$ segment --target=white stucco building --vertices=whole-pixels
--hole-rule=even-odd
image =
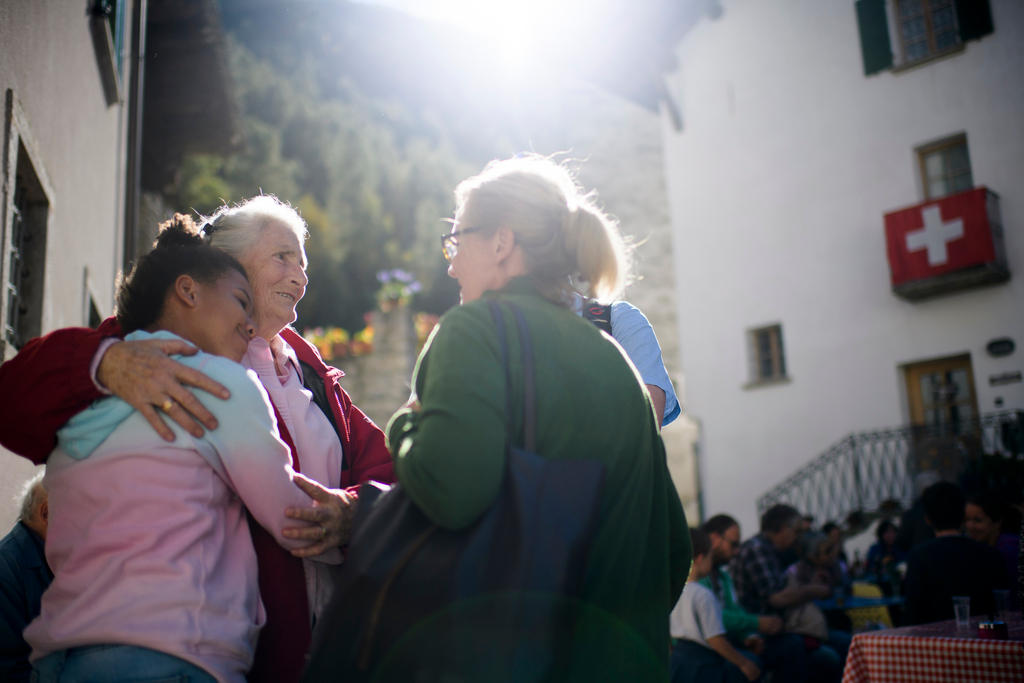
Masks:
[[[90,0],[84,3],[61,0],[5,0],[0,3],[0,261],[0,361],[11,358],[28,339],[66,326],[94,326],[114,312],[115,278],[125,264],[149,249],[161,212],[159,194],[187,150],[218,149],[236,142],[237,132],[230,100],[217,7],[213,0]],[[0,448],[0,535],[6,532],[18,512],[14,498],[35,469],[29,461]],[[197,108],[191,102],[196,92],[209,93],[205,108]]]
[[[721,0],[716,18],[705,16],[679,41],[677,70],[667,75],[668,89],[681,117],[681,128],[664,115],[665,164],[672,217],[686,407],[701,426],[700,472],[705,515],[726,511],[740,519],[746,533],[757,531],[757,497],[851,435],[910,424],[930,424],[957,431],[981,414],[1024,409],[1024,232],[1024,4],[1018,1],[890,0]],[[1008,278],[996,266],[939,273],[970,240],[957,234],[955,206],[943,204],[938,232],[945,232],[926,267],[924,235],[892,234],[890,240],[917,269],[935,267],[940,278],[925,283],[923,299],[894,291],[884,215],[933,201],[981,186],[998,196]],[[999,220],[989,213],[978,230],[998,240]],[[976,274],[988,284],[963,287],[964,272]],[[843,510],[808,510],[819,515]]]
[[[108,18],[82,3],[20,1],[0,3],[0,98],[3,106],[0,211],[0,277],[5,288],[0,303],[3,326],[0,360],[12,357],[20,346],[30,338],[59,327],[95,325],[113,310],[113,282],[123,262],[130,75],[128,63],[133,8],[121,1]],[[10,499],[33,470],[31,463],[2,451],[3,473],[0,479],[0,533],[5,533],[17,508]]]
[[[67,7],[60,3],[5,2],[0,9],[0,91],[3,97],[3,201],[0,207],[3,258],[1,272],[6,288],[0,308],[5,326],[2,345],[4,358],[10,357],[25,340],[55,327],[89,324],[91,316],[109,315],[113,307],[112,282],[122,263],[127,121],[126,23],[131,23],[131,9],[123,4],[110,20],[84,12],[84,2]]]

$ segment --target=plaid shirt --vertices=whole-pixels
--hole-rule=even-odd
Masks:
[[[779,612],[768,603],[769,596],[783,589],[787,582],[776,550],[767,538],[760,534],[743,543],[730,564],[729,569],[739,603],[746,610],[755,614],[771,614]]]

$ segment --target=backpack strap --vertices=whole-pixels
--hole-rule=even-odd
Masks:
[[[606,304],[602,304],[592,299],[584,299],[582,310],[584,317],[600,329],[610,335],[612,335],[612,327],[610,317],[611,305]]]
[[[505,411],[507,426],[506,450],[511,445],[512,409],[512,397],[508,345],[505,329],[503,312],[495,299],[491,298],[487,300],[489,309],[497,329],[497,335],[505,378]]]

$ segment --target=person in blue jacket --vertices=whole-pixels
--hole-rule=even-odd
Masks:
[[[54,578],[45,558],[44,547],[48,517],[48,504],[47,493],[42,483],[43,473],[41,472],[26,483],[23,495],[19,520],[12,529],[0,542],[0,680],[17,683],[30,681],[31,667],[28,660],[30,649],[23,636],[23,629],[39,614],[41,596]]]
[[[631,303],[621,300],[606,305],[590,300],[584,300],[582,296],[576,295],[573,302],[573,309],[610,334],[623,349],[638,371],[649,393],[661,427],[667,426],[681,414],[681,408],[663,360],[661,347],[651,324],[642,311]]]

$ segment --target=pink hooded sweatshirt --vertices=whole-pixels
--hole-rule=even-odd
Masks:
[[[43,596],[41,615],[24,631],[34,660],[53,652],[84,645],[123,644],[151,648],[191,662],[222,681],[243,681],[252,661],[257,635],[265,619],[258,591],[256,558],[246,520],[246,510],[286,548],[305,544],[282,538],[281,528],[304,524],[283,516],[287,505],[309,507],[310,499],[294,483],[289,448],[281,441],[266,393],[253,372],[227,359],[202,352],[175,360],[202,371],[228,388],[232,396],[226,402],[196,390],[197,397],[218,419],[219,427],[196,439],[171,422],[177,438],[173,444],[162,441],[140,414],[116,397],[103,398],[72,419],[59,433],[58,445],[48,460],[45,485],[49,493],[49,524],[45,553],[56,578]],[[166,332],[135,332],[127,338],[177,338]]]

